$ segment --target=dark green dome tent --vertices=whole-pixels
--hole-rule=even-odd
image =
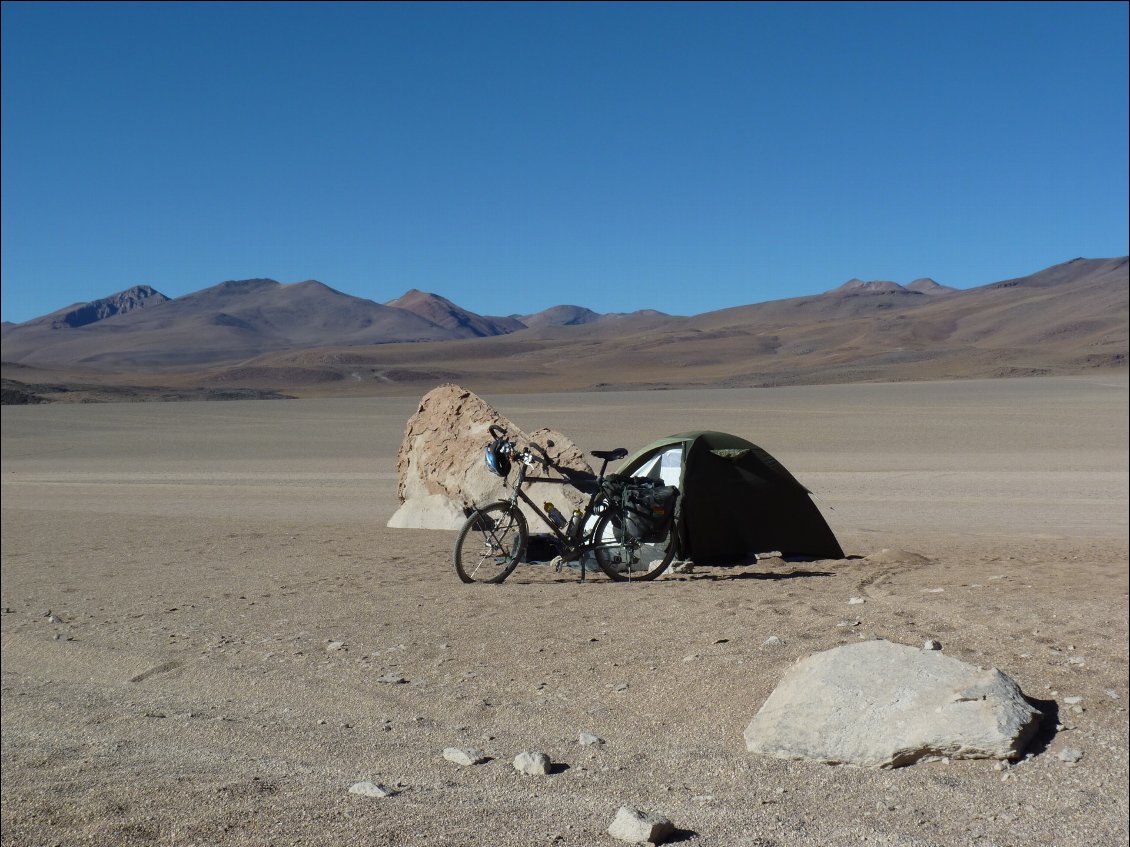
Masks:
[[[765,450],[739,437],[721,432],[704,431],[678,434],[659,439],[629,456],[620,466],[617,473],[662,479],[666,484],[678,486],[682,494],[678,518],[679,557],[703,563],[742,560],[752,554],[772,551],[814,558],[842,559],[845,553],[810,497],[810,492]]]

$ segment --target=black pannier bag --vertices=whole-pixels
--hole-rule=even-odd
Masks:
[[[626,536],[644,543],[660,543],[667,537],[674,516],[678,495],[678,488],[674,486],[664,486],[660,481],[647,477],[626,477],[616,474],[610,474],[605,478],[604,491],[610,502],[619,506],[622,511],[622,528]]]

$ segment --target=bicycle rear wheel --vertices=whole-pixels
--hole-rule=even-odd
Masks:
[[[613,581],[647,581],[656,579],[667,569],[674,557],[675,549],[675,532],[673,520],[664,539],[656,543],[643,542],[627,537],[622,529],[618,513],[610,508],[600,517],[594,529],[593,542],[599,545],[593,550],[598,566]]]
[[[517,506],[505,501],[498,501],[478,509],[468,519],[461,529],[455,544],[453,562],[456,574],[465,583],[500,583],[511,574],[523,557],[528,539],[528,524]]]

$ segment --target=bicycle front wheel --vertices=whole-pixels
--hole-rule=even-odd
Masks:
[[[615,581],[646,581],[656,579],[667,569],[674,557],[675,549],[675,532],[673,520],[664,539],[656,543],[643,542],[626,536],[622,528],[618,513],[607,509],[598,521],[593,531],[593,542],[598,545],[593,551],[598,565],[609,578]]]
[[[528,540],[527,522],[517,506],[505,501],[498,501],[476,510],[461,528],[455,545],[453,563],[456,574],[465,583],[500,583],[510,575],[522,559]]]

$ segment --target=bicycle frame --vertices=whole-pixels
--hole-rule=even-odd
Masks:
[[[509,502],[516,505],[519,500],[526,504],[543,522],[562,545],[562,553],[557,570],[564,562],[578,560],[581,564],[581,581],[585,581],[586,569],[585,554],[600,549],[622,546],[598,542],[577,543],[585,538],[584,529],[593,517],[601,514],[603,510],[597,508],[597,499],[600,492],[599,484],[589,496],[585,507],[574,528],[572,538],[562,531],[521,487],[528,482],[548,482],[566,484],[566,481],[543,477],[527,477],[527,462],[521,461],[518,465],[518,476],[512,487],[512,492]],[[598,481],[603,480],[608,462],[607,458],[602,465]]]

